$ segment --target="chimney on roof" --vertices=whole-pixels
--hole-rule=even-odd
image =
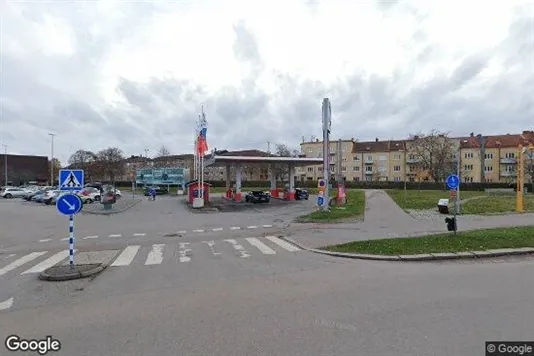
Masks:
[[[470,135],[470,137],[474,137],[474,132],[471,132]]]
[[[416,140],[420,137],[417,135],[416,135],[412,138],[415,140]]]
[[[320,139],[316,138],[316,142],[319,142],[319,140]]]
[[[379,142],[379,139],[377,138],[375,138],[375,142]]]

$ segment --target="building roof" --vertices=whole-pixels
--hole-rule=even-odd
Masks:
[[[525,131],[521,134],[514,134],[498,135],[486,136],[487,138],[485,146],[487,148],[517,148],[520,144],[526,146],[534,142],[534,131]],[[460,139],[460,147],[464,149],[471,148],[480,148],[480,143],[476,136],[470,136],[468,137],[464,137]]]

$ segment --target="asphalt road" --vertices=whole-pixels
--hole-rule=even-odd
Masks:
[[[251,234],[257,234],[259,229],[271,229],[271,233],[280,230],[296,217],[313,209],[313,202],[309,201],[287,203],[274,201],[270,204],[259,204],[236,211],[231,210],[217,213],[191,213],[183,204],[184,197],[160,197],[154,202],[145,199],[126,212],[112,215],[99,215],[80,213],[75,218],[75,236],[79,242],[88,236],[92,239],[115,238],[128,238],[144,236],[157,236],[175,234],[191,234],[215,232],[219,235],[234,236],[236,230],[255,230]],[[53,206],[24,202],[19,199],[12,200],[0,200],[0,224],[2,228],[0,239],[0,252],[15,247],[29,248],[38,242],[46,243],[68,238],[68,218],[59,214]]]
[[[14,334],[26,339],[41,338],[50,335],[61,342],[62,349],[53,355],[101,356],[142,355],[229,355],[351,355],[483,355],[485,340],[532,340],[533,300],[534,286],[530,283],[534,260],[521,258],[495,260],[439,263],[390,263],[341,259],[299,251],[240,258],[229,249],[217,258],[194,258],[188,263],[180,263],[176,256],[169,263],[147,266],[140,263],[126,267],[110,268],[94,279],[60,283],[42,282],[31,275],[6,274],[0,278],[0,303],[6,292],[18,292],[10,309],[0,311],[0,334],[2,338]],[[0,348],[2,356],[11,354]],[[26,355],[37,353],[16,353]]]

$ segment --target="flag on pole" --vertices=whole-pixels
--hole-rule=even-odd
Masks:
[[[207,122],[205,114],[202,108],[202,113],[199,117],[199,122],[197,140],[197,144],[196,146],[198,154],[203,157],[204,155],[208,150],[207,137],[206,139],[207,133]]]

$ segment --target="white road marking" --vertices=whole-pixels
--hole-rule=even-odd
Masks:
[[[20,274],[26,274],[39,273],[57,264],[68,257],[69,255],[69,250],[65,250],[58,253],[57,253],[49,258],[29,269],[22,273]]]
[[[141,237],[147,235],[144,233],[134,233],[133,236],[136,237]]]
[[[224,241],[226,241],[233,245],[234,249],[240,254],[240,257],[245,258],[250,257],[250,253],[249,255],[242,245],[238,244],[236,240],[234,239],[227,239]]]
[[[184,234],[188,232],[184,230],[179,231],[176,233],[180,234]]]
[[[123,235],[121,234],[110,234],[109,237],[112,238],[116,237],[120,237]]]
[[[166,244],[154,244],[153,246],[152,244],[152,249],[148,255],[146,260],[144,265],[148,265],[161,264],[163,260],[163,249],[165,245]]]
[[[240,227],[231,227],[230,230],[239,230],[242,228]]]
[[[52,240],[49,238],[47,239],[42,239],[38,241],[40,242],[47,242]]]
[[[260,241],[256,238],[246,238],[245,240],[257,248],[264,254],[271,255],[276,253],[275,251]]]
[[[204,230],[203,229],[199,229],[197,230],[193,230],[193,232],[200,233],[204,232]]]
[[[91,236],[87,236],[82,239],[95,239],[99,237],[100,236],[93,235]]]
[[[67,238],[63,238],[59,240],[61,241],[67,241],[71,238],[68,237]]]
[[[47,253],[49,251],[43,251],[41,252],[33,252],[18,259],[9,264],[1,269],[0,270],[0,276],[1,276],[27,263]]]
[[[288,251],[293,252],[300,251],[300,248],[297,247],[285,241],[280,239],[275,236],[265,236],[265,238],[283,248]]]
[[[179,245],[180,262],[190,262],[191,260],[191,259],[187,254],[192,251],[188,248],[189,244],[188,242],[180,242]]]
[[[222,228],[216,228],[212,229],[212,231],[221,231],[224,229]]]
[[[201,241],[204,243],[208,245],[210,250],[214,256],[221,255],[221,253],[220,252],[216,252],[214,246],[215,246],[215,242],[212,240],[210,241]]]
[[[123,251],[115,260],[111,265],[112,266],[127,266],[132,262],[139,250],[141,246],[139,245],[130,245],[132,246],[127,246]]]
[[[10,258],[15,256],[17,255],[13,253],[13,254],[8,255],[7,258]]]
[[[248,229],[255,229],[258,227],[256,226],[247,226]]]
[[[270,228],[273,226],[271,225],[262,225],[263,228]]]
[[[10,309],[13,304],[14,298],[12,297],[7,300],[2,302],[0,302],[0,310]]]

